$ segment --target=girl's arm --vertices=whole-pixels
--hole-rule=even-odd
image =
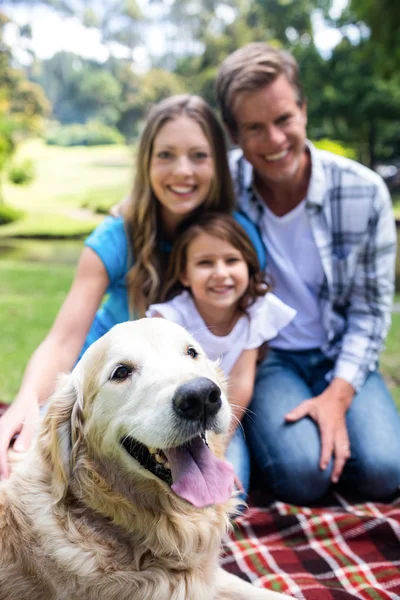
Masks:
[[[256,368],[258,353],[258,348],[244,350],[235,364],[229,376],[228,385],[228,396],[233,415],[230,432],[232,436],[237,426],[242,419],[246,409],[252,398],[256,373]]]
[[[58,373],[70,371],[75,363],[108,285],[109,279],[103,263],[92,249],[84,247],[78,266],[74,281],[49,333],[33,354],[26,369],[20,389],[15,400],[0,421],[0,476],[8,477],[7,452],[11,439],[16,433],[20,434],[14,450],[25,451],[30,444],[39,420],[39,408],[54,391]]]

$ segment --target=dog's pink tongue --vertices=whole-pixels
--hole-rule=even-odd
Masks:
[[[213,504],[224,503],[231,497],[234,479],[234,472],[231,464],[215,457],[199,436],[186,445],[176,448],[163,450],[169,462],[173,481],[172,489],[179,496],[199,508]]]

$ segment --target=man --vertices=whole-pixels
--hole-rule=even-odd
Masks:
[[[377,368],[379,354],[389,327],[393,293],[396,237],[391,201],[386,187],[378,175],[357,163],[317,149],[306,139],[307,110],[294,57],[265,43],[252,43],[231,54],[222,64],[217,77],[217,93],[223,119],[232,139],[241,149],[232,151],[231,166],[240,208],[258,225],[267,249],[269,273],[275,294],[298,311],[295,319],[270,342],[269,353],[258,369],[253,401],[243,421],[246,440],[261,476],[260,481],[280,499],[305,505],[322,496],[331,484],[340,480],[369,499],[386,499],[398,489],[400,482],[400,419],[393,401]],[[228,452],[246,488],[249,482],[249,457],[243,436],[238,431]]]

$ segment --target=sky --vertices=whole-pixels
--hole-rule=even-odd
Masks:
[[[15,5],[11,2],[2,1],[2,10],[20,25],[29,23],[32,28],[32,47],[39,58],[44,59],[49,58],[59,51],[67,51],[75,53],[83,57],[95,59],[101,62],[105,61],[109,55],[109,49],[101,43],[99,31],[93,28],[86,28],[81,25],[77,18],[66,18],[51,9],[41,6],[33,6],[25,7],[21,4]],[[143,47],[136,49],[133,57],[136,64],[141,66],[145,71],[149,58],[149,52],[155,56],[161,56],[165,50],[165,41],[159,27],[148,27],[146,33],[147,49]],[[315,32],[315,42],[322,55],[327,56],[332,48],[340,41],[340,35],[336,30],[325,27],[319,15],[314,15],[313,23]],[[6,27],[5,41],[10,46],[15,48],[15,44],[17,32],[13,24]],[[114,56],[121,57],[126,56],[126,49],[113,43],[110,47]],[[335,0],[333,10],[337,15],[347,4],[348,0]],[[29,55],[19,52],[17,58],[23,63],[29,60]],[[149,11],[148,0],[141,0],[143,11]]]

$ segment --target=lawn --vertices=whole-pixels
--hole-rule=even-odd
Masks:
[[[68,148],[48,146],[39,140],[30,140],[20,145],[15,160],[28,158],[34,161],[36,176],[33,182],[28,186],[17,186],[6,182],[4,186],[4,195],[6,203],[26,212],[25,218],[0,228],[0,237],[18,236],[22,237],[52,235],[70,237],[87,235],[98,223],[102,216],[91,212],[98,210],[105,211],[127,194],[132,182],[134,151],[123,145],[91,147],[76,147]]]
[[[0,401],[9,402],[13,399],[19,386],[26,363],[30,355],[46,334],[64,298],[72,280],[75,267],[56,264],[32,264],[0,259],[0,329],[1,333],[0,356]]]
[[[393,193],[392,196],[392,198],[394,213],[397,219],[400,219],[400,193]]]
[[[9,402],[13,399],[21,381],[22,374],[29,356],[46,334],[64,298],[74,274],[74,267],[56,264],[36,264],[0,259],[0,329],[2,342],[0,346],[0,401]],[[387,344],[387,348],[382,357],[381,366],[394,395],[400,411],[400,384],[399,367],[400,345],[400,314],[393,314],[393,321]]]

